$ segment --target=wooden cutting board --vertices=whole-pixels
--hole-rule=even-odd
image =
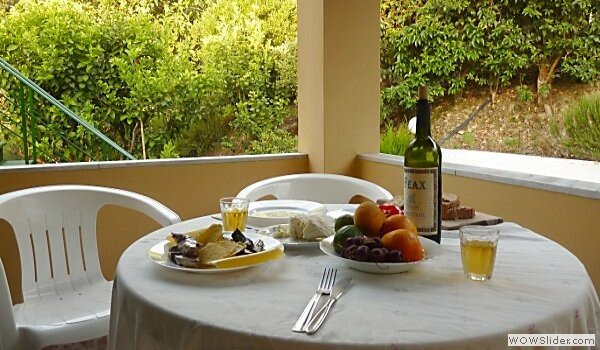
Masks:
[[[468,225],[481,225],[485,226],[498,224],[503,222],[502,218],[488,214],[476,211],[474,217],[470,219],[448,220],[442,220],[442,230],[456,230],[463,226]]]

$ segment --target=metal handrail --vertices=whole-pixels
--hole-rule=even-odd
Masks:
[[[71,145],[83,154],[91,159],[93,158],[92,154],[86,151],[72,142],[71,143],[64,133],[57,131],[56,133],[58,137],[67,143]],[[34,110],[30,111],[31,116],[35,117],[39,124],[48,127],[50,124],[44,123],[40,115]],[[6,130],[10,131],[13,135],[20,136],[20,135],[9,129],[5,126],[0,123],[0,127],[4,128]],[[14,125],[19,121],[16,121],[9,116],[5,114],[0,112],[0,114],[4,114],[4,116],[10,120]],[[7,98],[8,101],[14,104],[18,104],[9,98]],[[52,156],[59,158],[55,152]],[[43,154],[48,155],[47,152]]]
[[[108,137],[81,118],[59,101],[35,83],[26,77],[8,63],[4,59],[0,58],[0,67],[7,71],[11,75],[27,86],[32,91],[36,93],[86,129],[91,132],[111,147],[130,160],[135,160],[136,158]]]

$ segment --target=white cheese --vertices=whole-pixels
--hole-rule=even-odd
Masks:
[[[289,236],[292,238],[301,239],[304,228],[306,224],[306,216],[302,215],[299,215],[295,216],[291,216],[289,222]]]
[[[276,227],[272,236],[274,238],[286,238],[290,237],[288,229],[284,226],[279,225],[279,226]]]
[[[314,241],[319,239],[328,237],[334,234],[333,228],[328,225],[325,218],[320,216],[314,216],[298,215],[290,217],[289,228],[289,235],[293,238]]]

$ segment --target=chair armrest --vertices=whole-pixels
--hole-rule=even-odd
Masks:
[[[144,195],[124,190],[109,188],[102,188],[101,191],[103,192],[112,194],[106,204],[112,204],[132,209],[147,215],[155,220],[162,226],[166,226],[177,223],[181,221],[180,217],[170,209],[158,201]]]

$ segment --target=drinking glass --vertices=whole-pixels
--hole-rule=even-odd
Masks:
[[[249,201],[245,198],[228,197],[220,199],[220,206],[224,231],[233,231],[238,228],[241,231],[245,231],[248,212]]]
[[[494,227],[484,226],[464,226],[459,229],[461,248],[461,254],[463,269],[466,276],[470,279],[476,281],[485,281],[491,278],[495,262],[499,233],[499,229]]]

